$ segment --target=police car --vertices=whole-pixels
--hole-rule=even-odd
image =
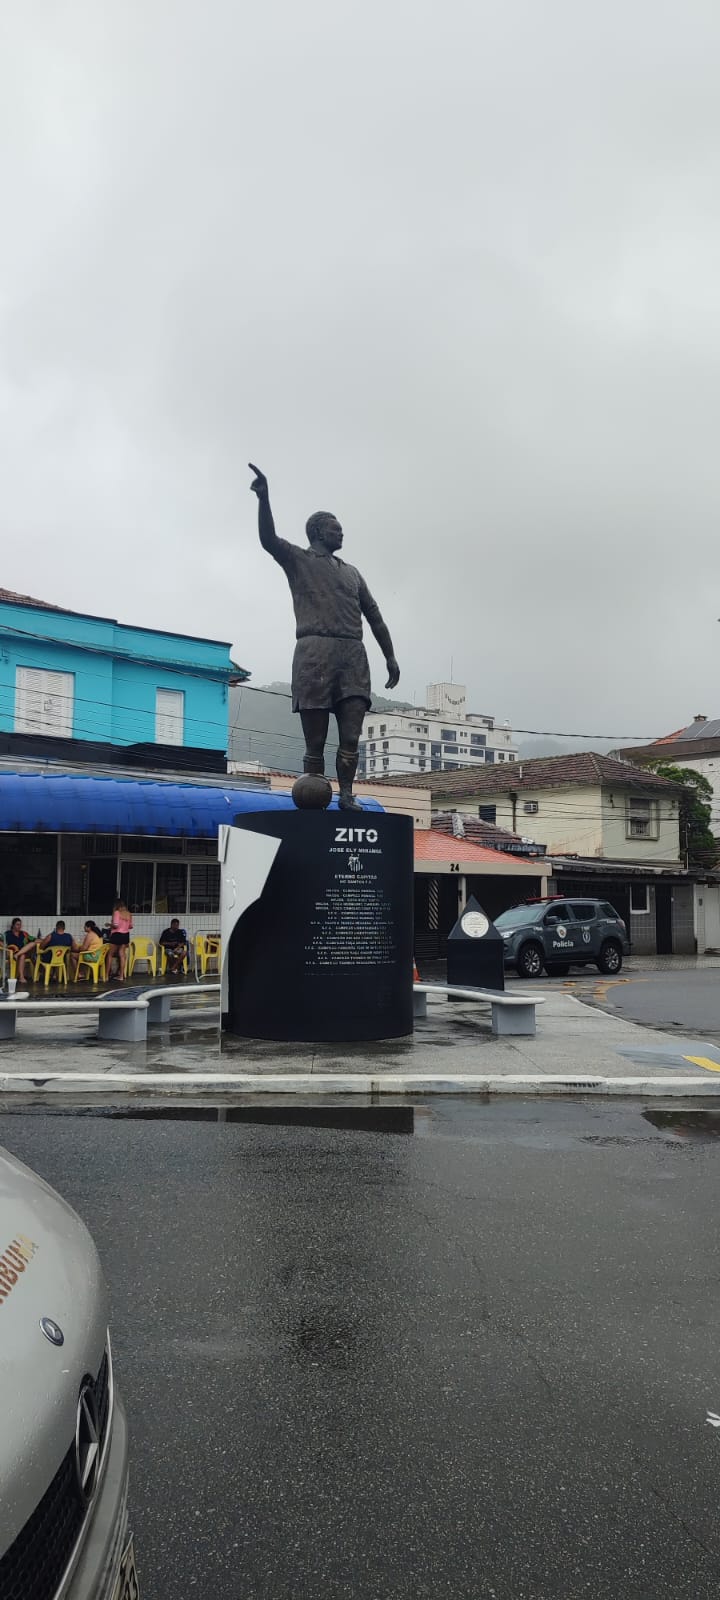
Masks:
[[[610,902],[601,900],[559,899],[555,898],[521,905],[508,910],[495,919],[495,926],[503,938],[505,966],[516,970],[519,976],[529,978],[539,976],[544,969],[548,974],[567,975],[571,966],[593,964],[604,974],[617,974],[630,947],[626,925]]]

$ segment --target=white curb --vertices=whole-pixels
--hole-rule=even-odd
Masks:
[[[478,1096],[501,1095],[551,1096],[556,1095],[706,1097],[720,1095],[720,1083],[710,1075],[613,1076],[517,1074],[491,1075],[469,1074],[448,1075],[388,1073],[382,1075],[302,1073],[295,1074],[198,1072],[159,1074],[155,1073],[25,1072],[0,1074],[0,1095],[51,1093],[79,1099],[98,1092],[115,1098],[134,1097],[171,1098],[214,1091],[227,1095],[323,1096],[356,1095],[365,1097],[443,1095],[458,1094]]]

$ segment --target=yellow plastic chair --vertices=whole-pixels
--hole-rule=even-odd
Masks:
[[[12,978],[16,978],[16,968],[17,966],[16,953],[9,945],[6,949],[6,977]],[[2,949],[2,942],[0,942],[0,953]],[[0,972],[2,964],[0,954]]]
[[[34,975],[34,982],[38,982],[40,977],[44,977],[44,986],[48,988],[53,971],[57,976],[57,983],[67,985],[68,981],[67,965],[68,947],[54,946],[39,952],[35,960]]]
[[[165,976],[167,971],[168,963],[168,949],[162,945],[158,946],[160,957],[160,975]],[[182,969],[186,976],[189,969],[189,952],[186,944],[183,958]]]
[[[80,980],[81,972],[87,973],[88,979],[92,979],[93,985],[97,985],[99,977],[105,978],[106,946],[92,951],[86,951],[80,952],[74,976],[75,984]]]
[[[196,933],[194,937],[194,944],[195,966],[196,973],[204,974],[207,963],[207,957],[205,945],[205,936],[201,933]]]
[[[210,961],[216,961],[218,972],[220,968],[221,941],[219,936],[196,933],[195,938],[195,963],[196,969],[203,977],[207,972]]]
[[[130,941],[127,968],[127,977],[131,976],[138,961],[145,962],[148,972],[152,973],[154,978],[157,974],[157,946],[153,939],[141,936],[136,936]]]

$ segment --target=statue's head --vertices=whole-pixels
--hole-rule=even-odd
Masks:
[[[306,533],[311,547],[316,548],[323,553],[331,554],[340,549],[343,542],[343,530],[337,518],[332,514],[325,512],[316,512],[308,519],[306,525]]]

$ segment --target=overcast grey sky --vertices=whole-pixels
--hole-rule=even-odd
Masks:
[[[715,0],[442,0],[41,0],[4,11],[0,68],[2,584],[57,602],[154,626],[228,638],[257,683],[290,676],[291,607],[283,574],[258,550],[247,459],[268,472],[278,532],[299,540],[309,511],[330,508],[346,527],[345,557],[360,567],[389,621],[403,673],[398,693],[422,700],[425,683],[454,671],[476,706],[520,726],[653,735],[720,711],[718,391],[720,348],[720,8]],[[378,650],[369,642],[375,688],[385,681]]]

